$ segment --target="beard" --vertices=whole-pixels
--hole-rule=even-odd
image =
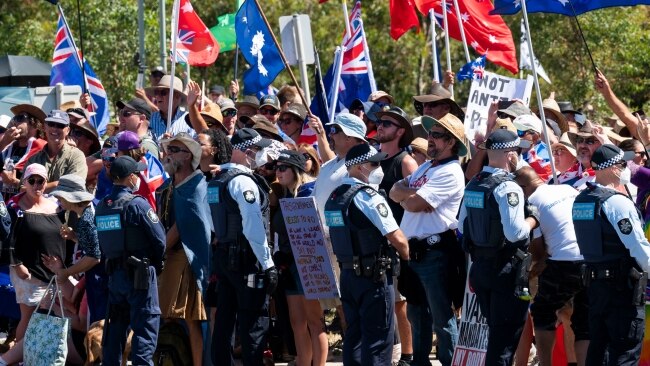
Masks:
[[[389,142],[395,140],[397,131],[395,131],[391,134],[382,130],[383,131],[379,132],[375,135],[375,139],[381,143],[384,143]]]
[[[172,160],[168,158],[163,164],[163,166],[165,170],[169,175],[173,175],[179,170],[182,165],[179,161]]]

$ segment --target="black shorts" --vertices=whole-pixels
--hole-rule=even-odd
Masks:
[[[539,277],[539,285],[537,294],[531,307],[531,312],[535,329],[544,330],[555,330],[557,321],[556,312],[567,304],[573,303],[573,313],[571,317],[572,325],[575,334],[576,340],[588,340],[588,306],[586,290],[583,284],[581,268],[583,262],[557,261],[548,259],[546,263],[546,267]]]

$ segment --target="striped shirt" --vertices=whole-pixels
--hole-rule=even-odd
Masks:
[[[172,119],[172,124],[169,132],[172,136],[182,132],[189,133],[191,136],[195,136],[195,131],[186,123],[185,118],[187,112],[179,107]],[[167,131],[167,121],[162,118],[160,111],[152,113],[150,121],[150,129],[153,136],[156,141],[160,139],[163,134]]]

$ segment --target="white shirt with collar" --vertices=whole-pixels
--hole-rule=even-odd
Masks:
[[[506,181],[499,184],[493,191],[493,195],[498,205],[505,238],[510,242],[515,242],[529,238],[530,234],[530,227],[525,219],[524,210],[525,199],[521,187],[513,181]],[[459,219],[459,231],[463,232],[463,223],[467,216],[465,205],[462,205],[460,210]],[[482,171],[494,174],[511,174],[503,169],[485,166]]]
[[[239,208],[242,219],[243,234],[247,239],[255,256],[262,266],[262,271],[274,266],[272,259],[272,254],[267,241],[266,232],[264,229],[264,218],[261,211],[261,202],[258,185],[249,177],[245,175],[239,175],[230,180],[227,188],[232,198],[236,201]],[[252,174],[252,170],[245,166],[238,164],[228,163],[220,166],[223,169],[235,169],[244,171]]]
[[[409,188],[417,188],[416,194],[422,198],[434,209],[430,212],[412,212],[405,210],[400,227],[408,239],[415,238],[421,239],[450,230],[456,229],[458,225],[457,214],[464,194],[465,180],[462,169],[458,160],[454,160],[434,166],[431,161],[424,162],[413,174],[405,178]]]

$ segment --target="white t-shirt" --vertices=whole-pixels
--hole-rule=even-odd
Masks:
[[[557,261],[576,261],[584,259],[580,253],[573,224],[572,211],[574,201],[579,192],[571,186],[562,184],[560,185],[543,185],[537,188],[535,192],[528,199],[529,203],[537,207],[540,215],[540,228],[545,241],[550,259]],[[539,237],[539,231],[535,229],[535,237]]]
[[[344,178],[347,177],[347,169],[345,166],[345,158],[339,159],[335,157],[321,166],[320,172],[315,182],[313,191],[311,195],[315,198],[319,214],[321,218],[321,222],[325,225],[324,208],[327,201],[330,195],[337,187],[341,185]]]
[[[417,188],[417,194],[433,207],[432,212],[412,212],[405,210],[400,227],[408,239],[415,238],[421,239],[432,235],[441,233],[458,227],[457,213],[464,194],[465,182],[463,171],[458,161],[456,160],[433,167],[431,161],[424,162],[413,174],[406,178],[410,188]]]

